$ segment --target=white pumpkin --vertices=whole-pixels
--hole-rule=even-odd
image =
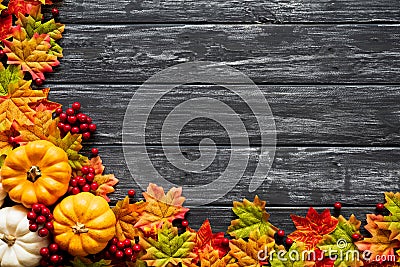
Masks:
[[[6,199],[7,193],[3,188],[1,181],[0,184],[0,208],[4,203],[4,202],[5,197]]]
[[[17,266],[26,267],[33,267],[38,266],[41,258],[40,253],[40,249],[49,245],[49,241],[48,238],[43,238],[38,236],[37,232],[30,232],[29,228],[29,222],[27,218],[27,214],[28,210],[22,206],[18,205],[13,207],[7,207],[0,210],[0,267],[13,267]]]

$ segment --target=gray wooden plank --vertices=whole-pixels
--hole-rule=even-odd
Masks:
[[[200,0],[146,0],[142,1],[136,0],[112,0],[99,4],[97,0],[80,0],[76,1],[66,0],[59,3],[63,21],[68,23],[99,22],[117,23],[126,22],[134,23],[155,22],[203,22],[240,23],[245,22],[249,23],[304,22],[360,22],[383,21],[400,21],[400,3],[395,0],[346,0],[333,1],[327,0],[300,0],[260,1],[250,0],[230,1],[216,0],[212,1]]]
[[[400,86],[353,86],[339,85],[309,86],[261,85],[259,87],[270,105],[276,126],[278,145],[342,145],[365,146],[400,146],[399,130]],[[245,145],[244,140],[248,137],[252,145],[260,145],[260,132],[257,120],[250,109],[239,96],[222,87],[207,85],[191,85],[179,87],[167,94],[160,100],[151,113],[147,126],[146,137],[146,142],[153,145],[161,143],[162,126],[165,121],[165,117],[180,103],[187,100],[200,97],[211,97],[231,107],[236,113],[220,114],[226,116],[221,124],[213,123],[209,120],[198,120],[194,123],[187,124],[179,134],[181,144],[198,144],[200,140],[206,137],[212,138],[217,145],[231,144],[230,137]],[[88,85],[76,84],[71,85],[49,84],[51,89],[50,98],[67,106],[76,100],[82,101],[83,112],[91,115],[98,126],[96,137],[96,144],[120,144],[122,140],[123,121],[127,106],[139,86],[126,84],[120,85],[110,85],[92,84]],[[237,114],[241,116],[242,121],[234,120],[239,124],[243,123],[248,131],[244,133],[239,129],[229,134],[221,127],[216,127],[232,120]],[[127,128],[126,132],[128,136],[140,133]],[[144,112],[140,112],[130,116],[143,116]],[[175,133],[168,136],[179,135]]]
[[[400,44],[397,25],[226,25],[67,25],[65,37],[62,41],[65,56],[56,72],[48,78],[52,81],[75,83],[102,83],[143,82],[161,70],[179,63],[197,60],[206,60],[224,63],[241,71],[257,83],[395,83],[400,83],[399,67],[400,55]],[[230,74],[221,70],[214,73],[224,78]],[[202,74],[201,70],[195,74]]]
[[[239,170],[245,168],[244,173],[240,180],[229,193],[215,201],[213,205],[229,206],[232,201],[244,198],[253,198],[256,193],[268,202],[269,206],[276,207],[289,206],[293,207],[300,206],[320,205],[331,206],[335,201],[340,201],[349,206],[361,206],[374,205],[379,201],[383,201],[383,192],[400,190],[399,172],[400,164],[400,148],[330,147],[278,147],[271,170],[259,189],[254,192],[249,192],[249,184],[257,164],[259,149],[255,148],[232,149],[228,147],[218,147],[214,161],[203,170],[195,173],[181,170],[170,163],[166,158],[161,147],[157,146],[147,146],[147,154],[139,153],[137,147],[133,146],[126,151],[130,156],[133,152],[137,157],[128,163],[147,174],[146,170],[141,160],[149,157],[155,169],[167,180],[177,185],[196,185],[207,184],[219,178],[226,171],[231,155],[249,155],[249,161],[248,165],[238,164],[232,168]],[[113,204],[118,199],[123,198],[131,188],[140,191],[139,187],[129,172],[121,146],[99,146],[101,156],[106,167],[106,172],[115,174],[120,181],[116,191],[112,196]],[[199,147],[181,147],[183,153],[191,160],[199,158]],[[215,199],[220,193],[217,189],[204,192],[204,197]],[[223,188],[232,186],[232,181],[228,180],[222,182]],[[148,177],[148,182],[157,182],[153,177]],[[207,148],[202,148],[208,153]]]

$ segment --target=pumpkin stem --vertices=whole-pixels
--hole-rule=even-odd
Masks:
[[[42,174],[41,173],[40,168],[36,166],[32,166],[27,173],[27,179],[32,182],[34,182],[39,178],[40,178]]]
[[[13,246],[16,240],[17,239],[13,236],[12,235],[0,234],[0,240],[4,241],[8,246]]]
[[[86,228],[85,229],[85,225],[81,223],[77,222],[75,226],[72,226],[72,229],[75,234],[86,233],[90,230]]]

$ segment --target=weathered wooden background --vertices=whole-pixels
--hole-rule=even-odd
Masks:
[[[51,98],[67,105],[78,99],[83,103],[84,111],[90,114],[98,124],[98,132],[92,145],[99,148],[108,172],[115,173],[121,182],[112,198],[113,202],[123,197],[130,187],[140,191],[130,174],[124,159],[122,148],[122,123],[126,108],[135,91],[144,81],[164,68],[192,60],[208,60],[226,63],[248,75],[260,87],[271,107],[277,127],[277,153],[267,180],[254,194],[247,191],[256,162],[250,162],[242,180],[229,194],[208,206],[193,208],[188,218],[192,227],[199,227],[204,219],[209,218],[216,231],[225,231],[233,216],[230,209],[233,200],[240,200],[245,197],[252,199],[255,193],[266,200],[273,224],[288,231],[293,230],[289,215],[293,213],[304,214],[310,205],[318,208],[331,207],[336,200],[344,203],[343,215],[354,213],[362,218],[369,212],[373,212],[375,203],[383,200],[383,191],[400,191],[400,74],[400,1],[396,0],[213,0],[63,0],[59,5],[61,21],[67,25],[63,44],[65,57],[57,71],[48,77],[48,84],[52,89]],[[180,100],[198,95],[216,98],[234,107],[248,126],[249,136],[255,140],[251,147],[232,151],[226,131],[207,121],[197,126],[189,125],[182,131],[180,147],[187,155],[195,157],[199,152],[198,144],[202,137],[212,137],[218,146],[217,162],[201,174],[186,174],[184,178],[194,184],[218,178],[232,153],[258,153],[257,127],[251,127],[255,122],[247,107],[237,98],[218,86],[204,85],[188,85],[167,94],[157,106],[146,136],[149,156],[160,173],[172,181],[181,181],[182,173],[173,168],[163,156],[159,130],[165,116]]]

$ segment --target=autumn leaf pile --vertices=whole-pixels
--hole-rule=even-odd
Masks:
[[[237,218],[232,221],[226,233],[214,233],[208,220],[197,230],[176,223],[184,220],[190,209],[183,207],[185,199],[180,188],[172,188],[167,192],[162,188],[154,184],[150,184],[141,201],[134,202],[128,196],[111,207],[116,217],[116,239],[121,240],[136,240],[141,249],[135,260],[127,261],[116,260],[105,251],[86,257],[70,257],[70,266],[80,267],[85,266],[99,267],[104,266],[151,266],[162,267],[166,266],[237,267],[248,267],[265,266],[280,267],[293,266],[340,267],[353,266],[399,266],[400,258],[400,193],[385,193],[387,214],[367,214],[365,229],[369,234],[363,237],[360,233],[361,222],[353,214],[348,218],[341,216],[333,217],[328,209],[319,213],[311,207],[305,216],[290,215],[296,229],[285,238],[277,236],[278,228],[269,221],[270,215],[266,210],[266,202],[261,200],[256,196],[253,201],[245,199],[241,202],[233,202],[233,212]],[[51,4],[50,0],[9,0],[8,6],[2,5],[0,0],[0,10],[8,10],[0,17],[0,31],[1,49],[5,52],[7,60],[0,64],[0,169],[8,155],[15,148],[37,140],[46,140],[63,149],[66,153],[74,176],[81,175],[82,166],[91,166],[95,171],[94,181],[99,185],[92,193],[110,201],[108,194],[112,193],[118,181],[112,174],[104,174],[104,167],[101,159],[98,155],[90,159],[81,152],[83,147],[81,134],[62,133],[57,126],[59,121],[52,114],[62,105],[48,100],[50,88],[39,88],[32,83],[38,79],[45,80],[45,73],[53,71],[63,56],[61,47],[58,43],[64,30],[64,25],[52,19],[44,22],[41,10],[43,4]]]

